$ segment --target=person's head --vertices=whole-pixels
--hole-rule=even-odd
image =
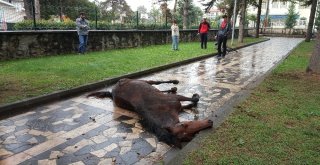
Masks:
[[[203,17],[203,22],[207,22],[207,18],[205,17]]]
[[[177,22],[178,21],[174,20],[173,19],[172,24],[177,24]]]
[[[80,18],[85,19],[85,13],[83,12],[80,13]]]
[[[226,15],[224,15],[222,16],[223,20],[227,20],[228,16]]]

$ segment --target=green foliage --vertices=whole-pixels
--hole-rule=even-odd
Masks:
[[[287,20],[286,18],[285,24],[286,28],[288,28],[292,29],[295,25],[299,16],[299,14],[295,11],[295,7],[294,3],[291,3],[289,7],[287,15]]]
[[[40,0],[40,4],[41,16],[42,19],[49,19],[52,15],[59,16],[63,14],[70,18],[71,20],[75,20],[79,15],[80,12],[84,12],[89,20],[91,20],[95,19],[95,13],[96,5],[92,2],[87,1],[89,0]]]
[[[37,28],[37,29],[41,30],[45,30],[50,29],[55,30],[59,29],[60,30],[66,30],[75,29],[76,25],[75,22],[71,21],[63,22],[55,22],[48,20],[37,20],[36,24]],[[24,21],[16,23],[14,26],[14,29],[17,30],[28,30],[33,29],[34,25],[32,20],[24,20]]]
[[[187,26],[188,28],[193,27],[191,28],[195,27],[198,28],[200,22],[202,18],[201,18],[203,14],[202,10],[198,7],[193,4],[192,1],[191,1],[189,5],[188,12],[188,16],[187,21],[188,19]],[[183,24],[183,20],[184,4],[185,3],[184,0],[178,0],[177,7],[177,14],[175,19],[177,20],[178,24]]]
[[[137,28],[137,26],[135,22],[123,24],[119,23],[112,23],[104,21],[97,21],[97,29],[100,30],[115,30],[134,29],[145,30],[166,29],[165,24],[151,24],[153,23],[139,24]],[[39,30],[74,30],[76,29],[76,25],[74,21],[59,22],[55,22],[51,20],[37,20],[36,24],[36,28]],[[14,27],[15,30],[30,30],[34,28],[33,21],[31,20],[25,20],[23,21],[15,24]],[[95,21],[91,21],[89,22],[91,30],[92,29],[96,29],[96,23]]]

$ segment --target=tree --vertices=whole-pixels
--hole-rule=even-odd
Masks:
[[[182,0],[184,1],[183,14],[183,29],[187,29],[188,25],[188,13],[190,4],[190,0]]]
[[[239,43],[243,43],[244,34],[244,30],[246,22],[245,20],[246,18],[245,19],[247,5],[247,1],[245,0],[240,0],[240,10],[241,14],[240,12],[239,28],[239,32],[238,41]]]
[[[320,50],[320,33],[318,32],[317,34],[316,43],[312,54],[309,61],[309,64],[306,71],[309,73],[314,73],[319,75],[320,73],[320,52],[319,54]]]
[[[253,14],[251,14],[247,16],[247,18],[248,20],[253,22],[254,25],[252,26],[256,27],[257,16]]]
[[[147,9],[143,6],[138,6],[137,8],[138,16],[141,20],[141,21],[143,24],[146,20],[146,18],[142,16],[147,14]]]
[[[159,9],[155,8],[155,6],[152,6],[152,8],[149,13],[149,20],[155,24],[159,21],[160,22],[161,13],[160,13]]]
[[[102,19],[106,20],[109,22],[119,22],[123,16],[130,18],[134,16],[134,13],[128,5],[125,0],[104,0],[106,1],[99,3],[101,4],[100,8],[102,15]],[[129,19],[127,20],[131,20],[133,19]]]
[[[290,29],[290,34],[291,32],[291,30],[295,25],[297,21],[299,15],[300,14],[296,13],[295,8],[295,6],[293,2],[291,2],[291,3],[288,10],[287,17],[285,21],[285,27]]]
[[[84,12],[90,21],[91,20],[95,19],[95,10],[97,6],[92,2],[90,2],[87,0],[41,0],[40,2],[41,16],[42,19],[48,19],[52,16],[60,16],[60,18],[64,15],[68,17],[73,20],[74,20],[78,17],[80,12]]]
[[[33,7],[32,5],[36,6],[35,7],[35,17],[36,19],[40,19],[40,4],[39,0],[23,0],[24,4],[25,11],[26,15],[26,19],[33,19]]]
[[[186,28],[190,28],[190,25],[194,25],[198,26],[202,15],[203,15],[202,9],[194,5],[192,1],[190,1],[190,3],[188,5],[188,16],[187,21]],[[176,19],[178,23],[183,23],[184,16],[185,2],[184,0],[178,0],[177,9],[177,15],[175,19]]]
[[[310,14],[308,26],[307,33],[305,41],[308,42],[310,42],[311,36],[312,38],[313,28],[315,16],[316,11],[317,3],[318,0],[306,0],[305,5],[311,5],[311,9]]]
[[[317,15],[316,13],[317,16],[315,20],[315,25],[318,33],[320,30],[320,4],[318,4],[317,11]]]
[[[262,0],[259,0],[257,7],[258,7],[257,14],[256,28],[256,32],[255,37],[258,38],[259,38],[260,25],[261,17],[261,12],[262,4]]]

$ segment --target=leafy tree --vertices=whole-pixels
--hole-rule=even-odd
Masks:
[[[160,20],[161,16],[161,11],[160,13],[159,9],[157,9],[153,4],[152,8],[149,13],[149,20],[155,24],[158,24],[156,23],[161,22],[161,18]]]
[[[138,14],[138,18],[140,19],[142,23],[146,22],[146,18],[142,16],[147,14],[147,9],[143,6],[138,6],[137,9]]]
[[[190,25],[198,25],[200,21],[201,17],[203,14],[203,13],[200,8],[195,6],[191,0],[188,5],[188,6],[187,10],[188,14],[187,18],[184,20],[187,20],[183,26],[185,26],[185,28],[190,28]],[[178,23],[183,23],[184,17],[184,13],[186,8],[185,7],[185,1],[183,0],[179,0],[177,6],[177,18]]]
[[[134,13],[128,5],[125,0],[106,0],[100,3],[100,8],[102,16],[102,19],[108,22],[115,22],[121,19],[119,18],[124,16],[125,18],[122,23],[132,21],[134,16]]]
[[[294,3],[291,2],[291,3],[289,7],[287,15],[287,19],[285,21],[285,27],[290,29],[290,32],[291,30],[295,25],[297,22],[297,18],[298,20],[299,14],[295,11],[295,7]]]
[[[256,26],[257,16],[253,14],[249,14],[251,15],[247,15],[247,20],[254,22],[254,28]]]
[[[63,15],[64,15],[68,17],[72,20],[74,20],[78,17],[80,12],[84,12],[89,20],[94,20],[95,18],[95,13],[96,5],[92,2],[87,1],[89,0],[42,0],[40,1],[41,11],[41,18],[45,19],[49,19],[52,16],[59,16],[61,19]]]

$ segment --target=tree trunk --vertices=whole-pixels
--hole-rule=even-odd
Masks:
[[[317,34],[316,43],[312,54],[309,61],[309,64],[306,71],[311,73],[320,74],[320,33],[318,32]]]
[[[270,0],[267,0],[266,9],[266,11],[264,20],[263,24],[264,24],[263,28],[264,26],[264,32],[265,30],[265,29],[268,25],[268,21],[269,11],[269,6]]]
[[[25,19],[29,19],[27,20],[32,19],[33,19],[32,12],[32,5],[31,0],[24,0],[24,4],[25,14],[26,14]]]
[[[307,33],[305,41],[308,42],[310,42],[311,36],[312,38],[313,28],[315,16],[317,5],[317,0],[312,0],[311,12],[310,13],[308,26]]]
[[[245,22],[246,6],[246,0],[241,0],[240,7],[241,7],[240,11],[241,11],[240,15],[239,26],[239,32],[238,41],[239,43],[243,43],[244,34]]]
[[[35,17],[38,21],[40,18],[40,4],[39,0],[34,0],[35,6]]]
[[[256,28],[256,32],[255,37],[258,38],[259,38],[260,24],[261,11],[262,5],[262,0],[259,0],[258,8],[257,15]]]
[[[175,17],[176,13],[177,0],[174,0],[174,3],[173,14]]]
[[[184,0],[185,4],[184,2],[183,13],[183,29],[187,29],[188,24],[187,20],[188,22],[188,12],[189,4],[189,0]]]

